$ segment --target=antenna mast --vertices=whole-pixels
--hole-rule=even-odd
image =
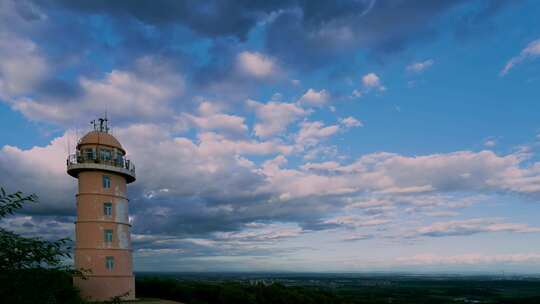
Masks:
[[[90,123],[93,127],[94,131],[96,131],[108,133],[110,129],[108,126],[108,120],[105,115],[105,118],[100,118],[96,120],[92,120]]]

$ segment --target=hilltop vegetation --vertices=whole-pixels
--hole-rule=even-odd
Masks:
[[[49,241],[38,238],[24,237],[0,227],[0,302],[9,304],[14,303],[28,304],[43,303],[52,303],[73,304],[82,303],[77,290],[72,284],[72,275],[78,273],[62,265],[63,258],[70,258],[71,249],[67,238],[55,241]],[[0,187],[0,219],[13,214],[27,203],[33,203],[37,201],[37,195],[25,195],[20,192],[8,193]]]
[[[271,285],[257,284],[253,285],[233,282],[216,283],[204,282],[187,282],[177,281],[173,279],[151,278],[144,278],[137,281],[136,289],[139,297],[156,297],[178,301],[190,304],[220,303],[221,304],[229,303],[240,304],[279,304],[298,303],[313,304],[317,303],[326,304],[337,304],[346,303],[342,299],[332,292],[316,289],[300,287],[289,287],[279,284],[269,284]]]
[[[158,297],[178,301],[188,304],[289,304],[301,303],[378,304],[388,303],[399,304],[448,304],[465,303],[488,304],[527,304],[540,303],[540,280],[532,278],[516,278],[502,279],[491,277],[401,277],[400,276],[349,278],[325,276],[321,277],[302,277],[278,279],[269,284],[255,283],[251,280],[237,279],[230,277],[213,280],[195,280],[193,276],[188,279],[170,277],[143,277],[137,280],[137,296]]]

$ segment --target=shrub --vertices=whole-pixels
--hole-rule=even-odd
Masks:
[[[62,265],[63,260],[70,257],[70,239],[62,239],[55,241],[49,241],[39,238],[23,237],[0,227],[0,301],[7,304],[14,303],[64,303],[68,304],[75,303],[82,303],[77,290],[72,283],[72,275],[82,275],[80,273]],[[33,195],[26,196],[19,192],[8,194],[4,189],[0,187],[0,219],[13,214],[27,203],[33,203],[37,202],[37,196]]]

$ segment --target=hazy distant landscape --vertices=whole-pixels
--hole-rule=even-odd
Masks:
[[[486,275],[449,275],[377,274],[327,274],[241,273],[137,273],[137,289],[140,296],[157,297],[189,303],[339,303],[499,303],[540,303],[540,276],[506,275],[502,276]]]

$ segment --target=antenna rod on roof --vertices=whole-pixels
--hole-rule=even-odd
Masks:
[[[108,121],[107,112],[107,108],[105,111],[105,119],[104,117],[105,125],[105,132],[109,133],[107,132],[109,132]]]

